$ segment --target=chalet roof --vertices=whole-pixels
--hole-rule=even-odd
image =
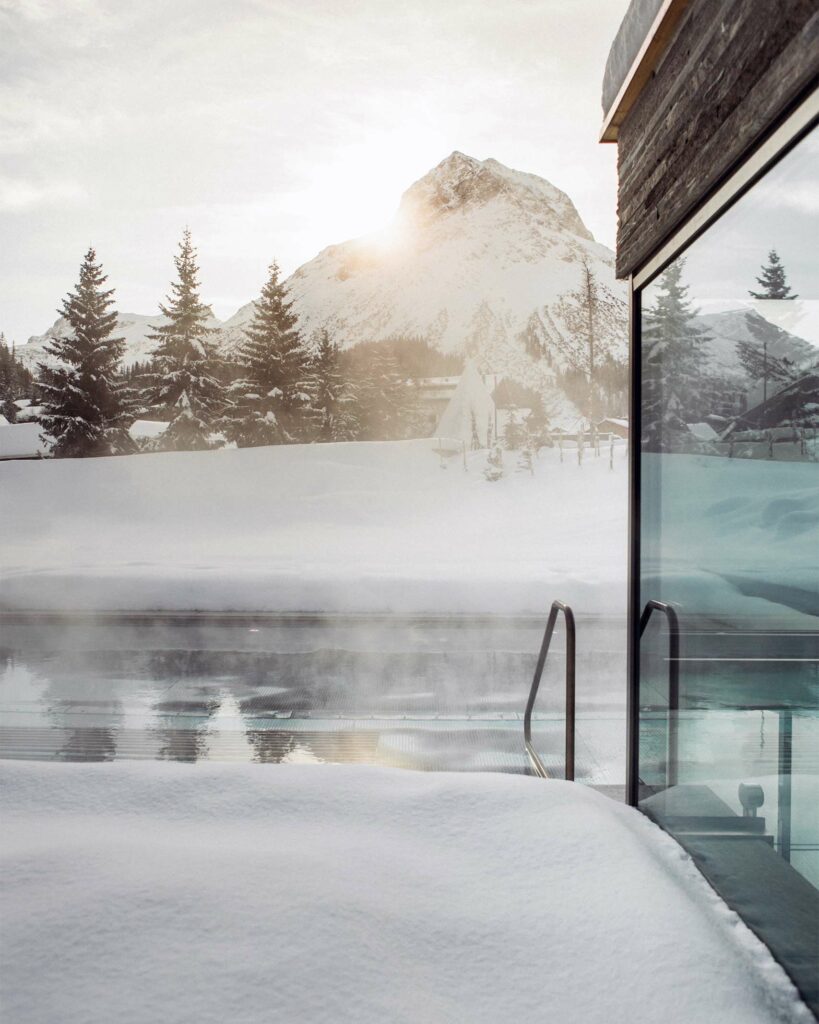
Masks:
[[[0,460],[33,458],[48,455],[48,449],[40,437],[42,429],[41,425],[37,423],[7,423],[0,426]]]

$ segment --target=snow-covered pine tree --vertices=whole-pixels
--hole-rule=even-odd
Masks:
[[[360,424],[360,439],[365,440],[397,440],[421,435],[422,427],[416,386],[403,375],[393,354],[385,347],[377,346],[371,354],[365,371],[356,380],[356,410]]]
[[[701,384],[705,359],[704,346],[710,335],[694,322],[698,312],[687,298],[688,286],[681,284],[685,260],[679,259],[670,265],[659,280],[654,307],[644,313],[642,345],[642,391],[643,419],[641,443],[645,449],[653,451],[674,451],[690,444],[687,423],[701,420],[710,410],[702,409]]]
[[[245,332],[246,339],[238,354],[238,359],[244,374],[230,386],[231,402],[227,417],[227,436],[241,447],[288,443],[309,439],[310,433],[310,359],[275,259],[269,267],[269,276],[256,303],[252,320]]]
[[[767,400],[770,384],[781,384],[793,378],[795,368],[791,360],[774,357],[768,349],[784,332],[755,311],[746,313],[746,322],[754,341],[739,341],[736,346],[738,356],[750,380],[763,383],[763,401]],[[776,251],[772,249],[768,255],[768,264],[761,266],[761,276],[755,278],[764,290],[757,292],[749,289],[749,295],[756,300],[794,300],[798,298],[787,283],[785,270]]]
[[[6,342],[5,335],[0,331],[0,414],[12,423],[16,420],[18,411],[15,400],[32,397],[33,387],[33,376],[23,364],[17,359],[13,344],[10,348]]]
[[[149,448],[157,447],[162,450],[185,451],[209,450],[212,446],[209,437],[211,426],[194,413],[186,391],[184,391],[174,406],[173,417],[168,427],[155,444]]]
[[[748,291],[752,298],[763,300],[794,300],[799,297],[791,292],[791,288],[787,283],[785,269],[776,251],[772,249],[768,255],[768,264],[761,266],[761,275],[755,279],[764,289],[760,292]]]
[[[521,448],[524,436],[524,431],[518,419],[518,412],[513,406],[509,411],[509,417],[504,429],[503,436],[504,447],[508,450],[517,450]]]
[[[186,228],[179,246],[179,253],[174,258],[178,279],[171,283],[171,293],[160,309],[167,322],[154,328],[148,337],[158,343],[152,354],[152,372],[145,377],[147,386],[143,399],[145,406],[166,410],[172,425],[155,443],[158,450],[193,450],[211,448],[209,437],[224,400],[223,387],[217,375],[219,361],[212,339],[214,330],[206,325],[212,311],[200,299],[196,251],[192,244],[190,231]],[[173,426],[178,416],[183,421]]]
[[[98,262],[93,247],[89,247],[81,264],[79,279],[74,291],[67,294],[59,311],[71,327],[67,336],[50,339],[44,350],[55,361],[38,363],[38,387],[41,398],[43,435],[55,457],[83,457],[122,454],[136,450],[127,432],[131,401],[120,374],[120,364],[124,347],[124,339],[112,336],[117,322],[117,314],[113,307],[113,289],[103,288],[107,278]]]
[[[359,426],[355,411],[355,396],[352,384],[346,380],[341,368],[339,347],[332,340],[327,329],[322,327],[315,340],[315,351],[310,370],[313,413],[316,425],[315,439],[321,442],[354,440],[357,436]]]

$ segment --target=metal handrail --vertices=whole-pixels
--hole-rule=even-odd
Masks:
[[[565,690],[566,694],[565,749],[564,779],[574,781],[575,765],[575,621],[571,608],[563,602],[553,601],[544,634],[524,717],[524,738],[526,750],[536,774],[542,778],[550,777],[544,765],[532,746],[531,737],[531,717],[558,615],[561,610],[565,616],[567,634]]]
[[[667,747],[667,787],[676,786],[678,777],[679,741],[678,732],[679,686],[680,630],[679,619],[674,608],[667,603],[652,599],[646,604],[641,615],[638,634],[642,637],[654,610],[660,611],[666,616],[669,626],[668,708],[669,712]]]

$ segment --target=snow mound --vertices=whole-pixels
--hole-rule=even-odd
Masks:
[[[6,1019],[17,1024],[89,1024],[304,1022],[496,1024],[505,1018],[593,1024],[718,1021],[722,1024],[768,1024],[812,1020],[767,950],[711,891],[679,846],[636,812],[576,785],[507,776],[431,775],[367,768],[133,764],[71,765],[3,764],[2,968]]]

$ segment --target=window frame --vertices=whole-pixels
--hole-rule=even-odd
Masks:
[[[819,85],[813,90],[779,126],[765,138],[738,168],[728,174],[711,195],[705,198],[684,224],[629,278],[629,359],[630,363],[629,436],[629,502],[627,699],[626,732],[626,804],[638,808],[639,767],[640,623],[640,583],[641,479],[640,470],[642,421],[641,297],[643,289],[653,281],[699,237],[703,234],[801,140],[819,124]]]

